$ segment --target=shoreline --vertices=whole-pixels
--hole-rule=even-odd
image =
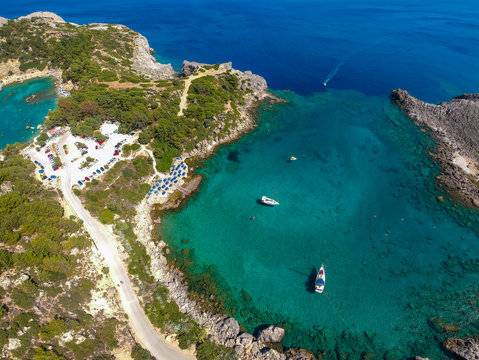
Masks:
[[[438,146],[437,150],[434,154],[429,153],[433,160],[440,166],[442,171],[437,177],[441,186],[452,200],[470,209],[479,209],[479,158],[473,146],[479,138],[479,133],[473,121],[479,117],[479,94],[465,94],[457,97],[448,102],[437,104],[426,103],[410,95],[407,91],[399,89],[391,92],[391,101],[399,107],[407,117],[413,121],[417,127],[426,127],[431,133]]]
[[[183,194],[180,198],[170,199],[164,203],[149,203],[142,201],[137,208],[136,224],[135,233],[139,235],[138,239],[146,248],[147,252],[151,259],[151,267],[154,278],[169,290],[169,298],[176,302],[181,312],[189,315],[202,326],[206,327],[212,339],[218,344],[233,348],[237,353],[240,359],[279,359],[284,360],[296,355],[303,356],[302,359],[315,359],[314,355],[305,349],[295,349],[291,348],[281,352],[272,348],[273,343],[263,341],[249,333],[241,331],[241,326],[234,317],[220,312],[213,312],[204,309],[202,305],[192,299],[186,280],[187,275],[175,265],[171,265],[165,255],[169,253],[169,245],[162,239],[155,241],[155,226],[161,224],[161,217],[167,212],[180,212],[191,196],[199,191],[204,175],[193,175],[188,180],[187,187],[194,183],[187,195]],[[258,127],[256,120],[264,101],[257,101],[249,106],[244,121],[235,128],[230,135],[218,141],[206,141],[197,149],[185,155],[194,165],[189,165],[190,169],[196,169],[200,163],[210,158],[222,147],[237,141],[245,134]],[[269,104],[284,102],[271,93]],[[282,335],[280,340],[274,343],[280,346]],[[288,357],[284,352],[288,352]]]

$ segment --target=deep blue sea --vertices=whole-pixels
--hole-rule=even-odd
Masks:
[[[206,270],[216,276],[218,287],[225,295],[225,305],[250,332],[265,323],[280,323],[288,330],[283,345],[307,347],[327,359],[359,359],[365,352],[389,359],[418,355],[438,359],[448,358],[439,345],[446,336],[467,336],[479,332],[479,251],[477,214],[450,202],[435,183],[439,170],[427,155],[436,144],[409,121],[389,100],[390,90],[401,87],[430,102],[446,101],[457,94],[479,91],[479,8],[476,1],[391,1],[387,0],[307,1],[154,1],[19,1],[3,6],[0,16],[11,18],[40,10],[52,10],[73,23],[102,22],[122,23],[147,36],[159,59],[180,68],[183,59],[212,63],[230,61],[240,70],[250,70],[265,77],[270,87],[290,102],[260,111],[258,128],[230,146],[223,147],[198,171],[206,176],[202,187],[182,211],[164,217],[161,232],[173,249],[193,248],[194,272]],[[326,290],[323,295],[311,294],[311,280],[321,263],[326,264]],[[278,208],[264,208],[255,202],[262,195],[272,196],[282,203]],[[296,162],[285,161],[294,154]],[[444,196],[445,202],[438,201],[436,196]]]

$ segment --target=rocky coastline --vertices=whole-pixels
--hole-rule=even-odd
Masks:
[[[391,92],[391,100],[401,108],[406,115],[418,126],[423,126],[432,133],[438,144],[436,153],[430,155],[442,166],[442,173],[438,176],[438,180],[452,199],[472,208],[479,208],[479,189],[478,185],[479,177],[479,154],[476,149],[476,145],[479,140],[479,94],[465,94],[457,97],[448,102],[437,104],[430,104],[422,101],[412,96],[405,90],[398,89]]]
[[[141,242],[145,247],[151,260],[152,275],[156,280],[168,289],[170,299],[176,302],[181,312],[189,315],[199,324],[207,328],[209,336],[214,342],[234,349],[238,355],[238,359],[249,360],[257,359],[262,360],[315,359],[314,355],[304,349],[290,349],[285,354],[271,348],[272,344],[277,344],[281,342],[285,333],[283,328],[273,325],[269,325],[259,332],[257,338],[252,334],[241,331],[237,320],[226,315],[203,310],[198,303],[190,298],[184,275],[179,269],[168,264],[164,251],[169,251],[166,243],[162,241],[155,243],[152,238],[152,232],[157,224],[162,223],[160,218],[152,219],[153,205],[144,200],[137,208],[137,215],[135,219],[136,227],[135,232]],[[255,118],[258,107],[265,101],[272,103],[285,102],[268,91],[267,83],[263,78],[248,71],[244,72],[233,69],[231,63],[219,64],[224,69],[234,74],[252,90],[246,97],[244,105],[238,109],[240,116],[237,125],[225,136],[219,136],[223,129],[224,123],[221,118],[215,119],[217,126],[216,136],[212,139],[203,141],[197,144],[194,150],[187,153],[182,154],[182,158],[200,160],[211,156],[219,146],[238,140],[243,134],[256,126]],[[159,205],[155,210],[178,210],[198,188],[201,182],[201,176],[196,176],[187,184],[188,194]],[[201,68],[214,66],[213,65],[184,61],[180,76],[190,76]]]

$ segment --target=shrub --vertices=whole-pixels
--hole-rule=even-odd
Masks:
[[[100,213],[99,220],[104,224],[109,224],[113,223],[113,219],[115,214],[109,209],[105,209]]]
[[[132,349],[131,356],[133,359],[134,360],[155,360],[155,359],[150,353],[150,352],[142,348],[138,345],[134,345],[136,346]]]

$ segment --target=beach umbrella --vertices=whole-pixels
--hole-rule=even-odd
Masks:
[[[176,183],[179,181],[177,180],[173,181]]]
[[[164,192],[163,190],[162,195],[165,195],[165,191]]]

